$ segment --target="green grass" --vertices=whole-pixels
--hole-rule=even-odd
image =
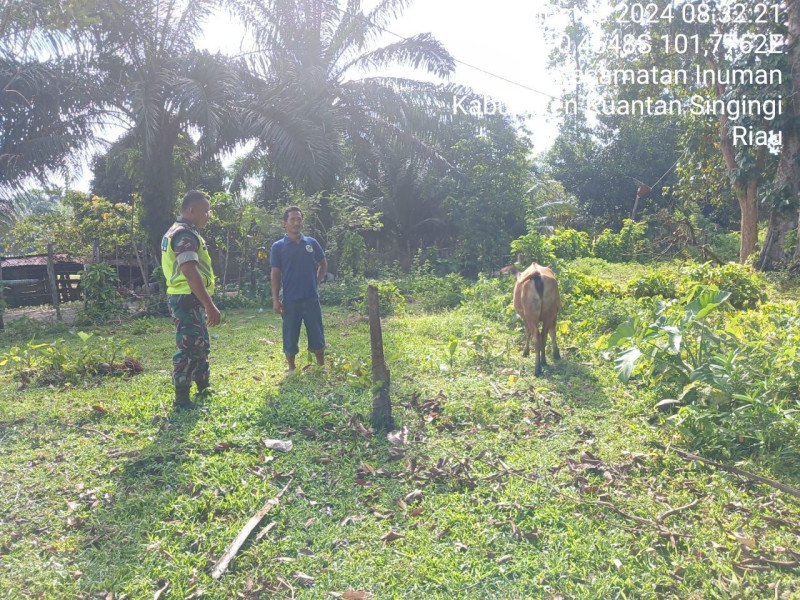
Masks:
[[[278,316],[245,309],[226,311],[224,324],[212,331],[212,382],[217,394],[206,402],[208,413],[172,413],[169,373],[174,337],[169,319],[147,319],[97,333],[128,339],[141,357],[146,372],[130,379],[105,378],[62,389],[30,386],[22,392],[8,373],[0,384],[0,598],[151,598],[168,583],[162,598],[331,598],[330,594],[363,589],[378,598],[800,598],[799,569],[752,560],[798,561],[800,505],[786,495],[677,457],[653,415],[654,393],[644,386],[621,386],[610,366],[584,347],[570,350],[540,378],[533,378],[532,360],[520,358],[520,335],[464,308],[436,315],[410,314],[384,319],[384,338],[396,424],[409,430],[404,458],[391,461],[386,435],[366,432],[371,407],[368,326],[363,316],[325,307],[329,350],[327,371],[312,367],[311,356],[299,355],[300,373],[285,377]],[[210,569],[249,518],[285,487],[284,495],[244,546],[220,581],[211,579]],[[282,454],[263,447],[266,438],[292,439],[294,449]],[[760,465],[747,466],[798,488],[800,481]],[[659,515],[697,500],[696,504],[656,523]],[[446,346],[453,336],[459,341],[451,364]],[[405,537],[382,542],[389,531]],[[302,584],[298,571],[315,579]]]

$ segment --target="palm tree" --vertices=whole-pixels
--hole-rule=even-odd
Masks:
[[[174,154],[182,139],[194,132],[199,134],[198,147],[202,156],[209,159],[225,148],[230,148],[240,139],[232,106],[240,80],[237,65],[221,56],[197,51],[193,45],[204,21],[217,5],[211,0],[188,0],[184,2],[154,2],[150,0],[127,0],[123,3],[112,0],[102,0],[97,25],[93,26],[94,47],[103,51],[99,61],[105,77],[100,100],[109,114],[131,132],[140,152],[140,170],[144,226],[150,243],[155,246],[174,218],[179,180],[175,165]]]
[[[97,85],[93,70],[88,68],[83,54],[75,51],[82,46],[77,22],[60,22],[59,11],[44,0],[36,3],[20,2],[7,2],[0,9],[0,204],[4,212],[11,205],[10,199],[30,176],[43,180],[56,169],[63,167],[66,158],[77,158],[81,150],[92,138],[91,124],[97,113],[90,93]]]
[[[366,171],[381,160],[380,148],[402,142],[433,152],[431,135],[442,123],[448,100],[457,89],[398,77],[376,76],[365,77],[363,73],[395,66],[411,66],[440,77],[448,77],[454,70],[454,60],[440,43],[425,33],[381,47],[373,47],[386,25],[409,5],[410,0],[383,0],[370,12],[363,12],[360,0],[349,0],[343,9],[337,0],[254,0],[237,4],[245,22],[251,25],[260,54],[250,62],[251,71],[256,78],[244,103],[243,118],[245,129],[258,140],[257,152],[266,152],[286,174],[303,180],[310,191],[330,191],[347,161]],[[276,119],[276,111],[291,106],[291,121]]]

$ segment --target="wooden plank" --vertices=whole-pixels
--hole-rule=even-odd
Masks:
[[[279,499],[286,490],[291,482],[291,480],[277,495],[266,502],[262,507],[247,523],[241,530],[222,556],[213,567],[212,572],[212,578],[219,579],[224,573],[235,556],[250,534],[271,509],[279,504]]]

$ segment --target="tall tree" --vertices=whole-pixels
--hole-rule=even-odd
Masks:
[[[0,199],[13,195],[30,176],[42,181],[55,170],[63,167],[66,159],[77,157],[92,137],[91,123],[98,113],[92,98],[92,91],[98,87],[96,72],[88,67],[80,33],[85,23],[85,10],[92,2],[41,0],[34,2],[12,0],[0,6]]]
[[[223,148],[230,147],[239,139],[233,107],[240,81],[238,66],[220,56],[197,51],[193,45],[203,23],[216,4],[211,0],[187,0],[183,2],[154,2],[150,0],[128,0],[122,3],[111,0],[100,0],[92,32],[95,48],[103,52],[98,62],[105,76],[99,100],[131,133],[141,152],[139,168],[144,227],[150,243],[155,246],[173,219],[178,192],[175,153],[181,139],[193,131],[199,132],[198,146],[203,157],[210,158]]]
[[[784,116],[781,123],[782,143],[774,184],[776,196],[770,211],[767,234],[759,260],[759,268],[767,270],[783,264],[785,240],[788,232],[795,228],[800,235],[800,220],[798,220],[798,198],[800,194],[800,137],[798,130],[800,119],[800,51],[800,3],[796,0],[789,0],[783,4],[786,8],[787,20],[786,42],[787,54],[779,56],[782,72],[786,74],[790,91],[784,101],[785,105]],[[800,263],[800,243],[797,243],[794,253],[794,263]]]
[[[365,77],[363,73],[395,66],[413,67],[445,78],[454,70],[454,61],[441,44],[428,34],[420,34],[380,47],[374,47],[385,27],[410,4],[410,0],[382,0],[370,11],[363,11],[360,0],[350,0],[345,7],[335,0],[256,0],[238,4],[243,20],[251,25],[260,55],[249,63],[258,78],[245,101],[244,121],[247,132],[258,139],[260,151],[269,153],[272,160],[284,173],[304,181],[309,191],[330,191],[343,169],[347,158],[358,167],[377,161],[380,147],[400,141],[427,148],[425,134],[437,128],[438,120],[451,98],[436,85],[397,77],[375,76]],[[276,119],[276,109],[291,103],[294,108],[292,121]]]

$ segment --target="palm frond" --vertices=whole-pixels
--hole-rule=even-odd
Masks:
[[[384,68],[391,66],[409,66],[416,69],[422,69],[439,77],[447,77],[455,71],[455,61],[440,42],[427,33],[413,36],[364,54],[344,65],[338,70],[338,74],[344,74],[350,69],[367,71]]]

